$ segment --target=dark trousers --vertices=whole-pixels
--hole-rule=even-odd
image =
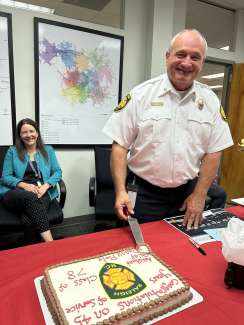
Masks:
[[[16,188],[9,191],[4,195],[3,199],[3,203],[6,208],[10,211],[19,215],[20,216],[24,214],[25,216],[25,220],[33,225],[39,233],[49,230],[49,222],[48,218],[47,213],[48,208],[51,201],[49,195],[46,193],[43,197],[39,198],[32,192],[27,191],[19,188]]]
[[[227,196],[226,193],[222,187],[215,181],[214,181],[210,187],[207,193],[207,194],[211,199],[208,207],[209,209],[224,208],[225,206]]]
[[[192,193],[195,187],[198,178],[196,178],[187,182],[187,183],[175,188],[161,188],[157,186],[151,184],[145,180],[133,174],[137,188],[137,195],[134,209],[135,213],[134,217],[136,217],[140,223],[148,222],[152,221],[161,220],[168,217],[184,214],[185,213],[179,210],[183,204],[184,200]],[[129,177],[129,182],[133,178],[131,174]]]

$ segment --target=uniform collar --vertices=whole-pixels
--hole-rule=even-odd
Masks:
[[[164,76],[162,84],[162,91],[159,96],[160,97],[161,97],[165,95],[170,92],[176,94],[177,94],[177,91],[172,84],[168,77],[167,72]],[[188,93],[187,94],[184,98],[186,98],[192,95],[194,95],[194,100],[195,100],[197,96],[196,93],[196,82],[194,81],[192,86]]]

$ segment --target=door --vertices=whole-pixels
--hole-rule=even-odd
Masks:
[[[244,150],[241,152],[241,147],[237,145],[239,144],[244,137],[244,64],[234,64],[230,92],[228,110],[228,121],[233,139],[235,145],[225,150],[223,154],[220,175],[220,184],[225,190],[227,194],[227,201],[229,201],[233,198],[244,197]]]

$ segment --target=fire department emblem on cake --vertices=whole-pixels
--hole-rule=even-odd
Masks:
[[[136,294],[146,288],[145,283],[141,280],[139,276],[137,275],[131,270],[125,266],[120,265],[115,263],[106,263],[101,270],[99,274],[100,279],[101,283],[107,294],[111,299],[117,299],[126,298]]]

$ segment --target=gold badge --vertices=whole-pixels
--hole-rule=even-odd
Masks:
[[[220,112],[221,116],[224,121],[227,121],[227,117],[226,116],[223,108],[221,104],[220,108]]]
[[[114,110],[114,112],[118,112],[122,110],[124,107],[125,109],[125,107],[130,100],[131,98],[130,94],[127,95],[122,99],[118,105]]]

